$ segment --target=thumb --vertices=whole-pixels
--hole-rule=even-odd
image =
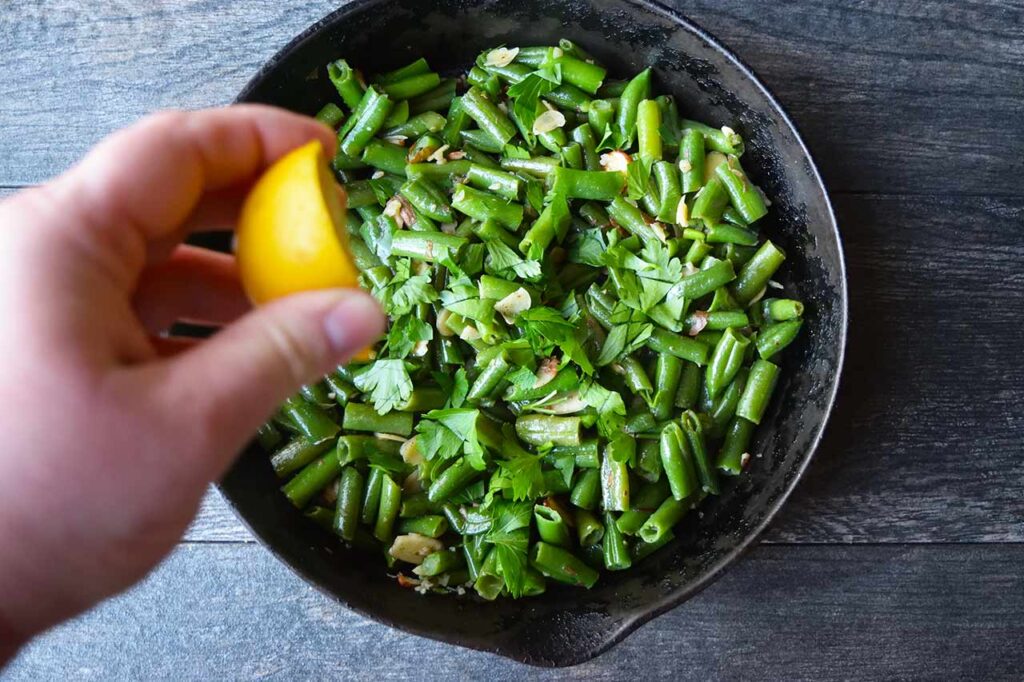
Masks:
[[[192,349],[170,360],[167,373],[170,404],[187,415],[191,423],[182,426],[201,438],[202,455],[211,465],[224,467],[280,402],[306,384],[318,378],[377,340],[384,330],[385,321],[377,302],[366,293],[354,289],[303,293],[275,301],[256,309]],[[210,455],[223,456],[225,460],[214,463]]]

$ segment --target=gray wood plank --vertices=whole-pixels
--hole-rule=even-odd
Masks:
[[[1014,1],[954,3],[931,0],[909,3],[832,3],[825,0],[770,4],[729,1],[677,0],[671,3],[723,40],[764,77],[805,132],[834,190],[856,191],[1021,194],[1019,178],[1024,167],[1024,119],[1019,114],[1024,84],[1024,31],[1024,7]],[[336,0],[284,3],[273,0],[197,0],[153,3],[131,0],[83,5],[72,0],[9,3],[0,14],[0,32],[6,39],[0,58],[0,115],[6,133],[0,140],[0,184],[35,183],[63,169],[102,136],[152,110],[169,107],[201,107],[229,102],[261,64],[290,38],[338,5]]]
[[[1020,406],[1024,401],[1024,367],[1007,359],[1017,356],[1024,284],[1018,265],[1024,258],[1020,227],[1024,220],[1024,201],[976,198],[846,195],[837,197],[837,206],[848,252],[851,299],[851,322],[844,382],[828,432],[807,477],[765,539],[770,542],[1024,542],[1024,460],[1020,456]],[[247,540],[249,536],[220,501],[211,500],[187,536],[196,540]]]
[[[1011,679],[1024,672],[1024,579],[1019,568],[1024,558],[1023,546],[762,547],[750,554],[703,594],[640,629],[612,651],[578,667],[557,671],[540,671],[487,654],[456,649],[382,627],[349,612],[306,585],[259,547],[251,545],[187,545],[179,549],[159,570],[135,590],[40,638],[6,672],[7,679],[337,679],[394,680],[489,679],[676,680],[736,679]]]

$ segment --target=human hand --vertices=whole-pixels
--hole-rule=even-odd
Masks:
[[[378,338],[385,322],[375,302],[363,292],[337,290],[299,294],[249,312],[230,256],[179,244],[191,232],[231,228],[248,184],[271,161],[312,138],[333,149],[333,132],[311,119],[266,107],[239,106],[216,110],[156,114],[104,141],[74,168],[46,185],[24,191],[0,204],[0,399],[4,442],[0,458],[0,663],[29,637],[137,581],[171,549],[193,516],[208,483],[222,475],[242,446],[282,399]],[[213,338],[197,343],[158,336],[179,319],[228,325]]]

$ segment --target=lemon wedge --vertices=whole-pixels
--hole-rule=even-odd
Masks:
[[[237,228],[235,253],[243,288],[252,302],[258,304],[302,291],[344,287],[358,287],[358,270],[348,249],[345,196],[338,188],[327,166],[321,144],[315,140],[290,152],[272,164],[255,183],[244,202]]]

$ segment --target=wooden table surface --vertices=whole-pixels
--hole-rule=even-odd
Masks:
[[[2,675],[10,679],[421,678],[741,679],[795,678],[1020,678],[1024,671],[1024,416],[1024,372],[1020,357],[1024,292],[1024,3],[1009,0],[821,1],[679,0],[674,4],[733,49],[764,78],[803,131],[831,189],[846,246],[851,304],[849,351],[837,407],[811,470],[761,544],[699,597],[648,624],[608,653],[573,669],[545,671],[402,634],[346,612],[306,585],[253,541],[213,492],[177,551],[139,587],[36,640]],[[101,137],[155,108],[212,106],[230,101],[261,63],[299,31],[333,9],[337,0],[113,0],[102,3],[24,0],[0,5],[0,186],[7,191],[44,180],[68,166]]]

